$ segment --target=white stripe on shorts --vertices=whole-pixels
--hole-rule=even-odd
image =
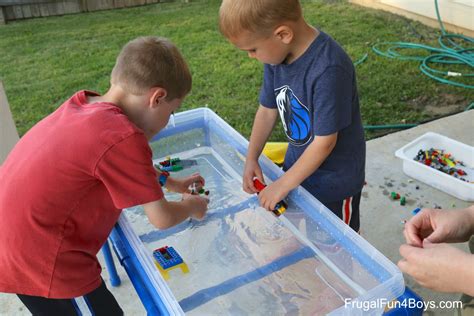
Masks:
[[[92,316],[93,314],[94,313],[90,310],[89,306],[86,301],[84,296],[79,297],[75,298],[74,299],[80,311],[82,316]]]

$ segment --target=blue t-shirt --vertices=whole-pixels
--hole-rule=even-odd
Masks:
[[[290,64],[264,65],[264,80],[260,95],[260,104],[266,107],[278,109],[289,144],[283,167],[285,171],[293,165],[316,136],[328,135],[338,132],[338,138],[335,148],[317,170],[304,181],[301,185],[323,203],[339,201],[359,193],[364,183],[365,155],[365,140],[360,111],[354,66],[351,60],[340,46],[327,34],[321,32],[301,57]]]

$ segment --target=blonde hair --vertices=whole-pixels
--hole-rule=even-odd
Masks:
[[[121,51],[117,59],[111,75],[111,83],[121,86],[125,91],[132,94],[139,95],[146,93],[152,87],[161,87],[167,90],[167,99],[171,100],[184,97],[190,92],[192,84],[192,77],[188,66],[186,62],[176,46],[166,38],[151,36],[137,38],[126,44]]]
[[[225,37],[230,38],[238,37],[245,31],[262,35],[269,35],[278,24],[287,21],[298,21],[302,16],[302,12],[299,0],[223,0],[219,12],[219,27],[221,32]]]

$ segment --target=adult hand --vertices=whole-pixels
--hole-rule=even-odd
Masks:
[[[474,207],[458,210],[423,209],[405,224],[404,235],[408,244],[418,247],[422,247],[423,240],[426,239],[432,243],[451,242],[463,242],[468,240],[474,231]]]
[[[209,199],[205,197],[200,197],[202,196],[192,194],[184,193],[183,196],[183,200],[184,200],[191,203],[190,204],[192,208],[190,211],[190,216],[196,219],[201,220],[205,215],[206,214],[209,201]]]
[[[258,191],[255,187],[253,183],[254,176],[255,177],[256,177],[264,184],[264,180],[262,171],[258,163],[258,161],[250,160],[246,160],[243,177],[243,190],[248,193],[251,194],[257,193]]]
[[[274,209],[277,203],[279,202],[287,196],[290,190],[282,183],[280,183],[280,179],[269,185],[260,192],[258,196],[261,206],[270,211]]]
[[[399,268],[404,272],[410,275],[422,286],[436,291],[445,292],[460,292],[472,295],[474,294],[474,256],[464,252],[456,248],[446,244],[433,244],[425,239],[422,248],[404,244],[399,249],[403,259],[398,262]]]

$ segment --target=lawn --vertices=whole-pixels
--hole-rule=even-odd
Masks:
[[[258,95],[262,79],[262,64],[248,58],[245,53],[234,48],[221,36],[217,28],[217,15],[220,1],[197,1],[189,4],[179,3],[165,3],[125,9],[20,21],[0,26],[0,77],[4,83],[16,125],[21,135],[41,119],[53,111],[76,90],[87,89],[105,93],[109,83],[109,75],[117,55],[123,45],[133,38],[144,35],[158,35],[168,37],[177,44],[189,62],[194,78],[193,90],[182,106],[182,110],[205,106],[214,110],[248,139],[250,133],[254,114],[258,105]],[[474,98],[474,91],[441,84],[423,75],[418,69],[418,63],[388,59],[376,55],[370,50],[373,44],[383,41],[413,41],[437,46],[436,41],[439,31],[395,15],[359,7],[342,1],[303,1],[305,16],[310,23],[330,34],[343,46],[355,62],[368,52],[368,59],[357,67],[359,90],[364,124],[387,124],[414,123],[463,110]],[[273,140],[285,140],[281,128],[271,136]]]

